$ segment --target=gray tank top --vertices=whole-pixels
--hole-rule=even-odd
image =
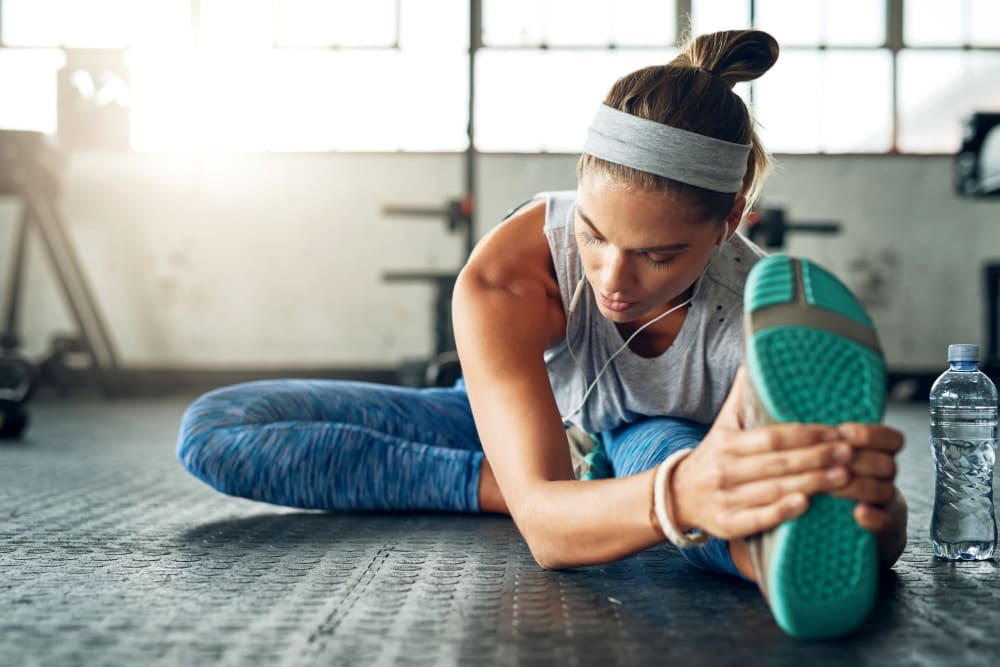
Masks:
[[[587,432],[596,433],[649,417],[664,416],[682,418],[704,424],[713,422],[728,393],[742,359],[742,325],[743,291],[749,269],[765,252],[738,233],[720,249],[714,252],[702,277],[695,283],[695,295],[680,331],[672,345],[656,358],[643,358],[628,348],[618,354],[602,375],[583,407],[568,421]],[[587,285],[576,308],[567,321],[568,336],[580,368],[575,365],[566,348],[565,341],[547,350],[544,357],[560,414],[565,415],[577,407],[602,366],[625,342],[613,323],[602,316]],[[583,272],[574,230],[576,191],[542,193],[537,196],[546,200],[545,232],[553,259],[565,312]]]

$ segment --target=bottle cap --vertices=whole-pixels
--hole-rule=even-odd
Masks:
[[[979,361],[979,349],[978,345],[972,344],[951,344],[948,349],[948,362],[959,361]]]

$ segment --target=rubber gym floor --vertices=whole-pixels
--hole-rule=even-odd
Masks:
[[[187,474],[175,460],[174,442],[186,399],[37,401],[30,406],[33,422],[23,442],[0,442],[0,664],[7,666],[394,665],[960,665],[995,664],[1000,648],[997,626],[998,576],[995,562],[949,564],[933,560],[927,538],[933,485],[925,404],[891,404],[886,422],[906,432],[908,444],[900,456],[899,484],[910,503],[909,547],[892,571],[883,577],[876,610],[857,634],[838,640],[806,643],[783,636],[754,586],[694,570],[669,546],[654,548],[621,562],[569,571],[544,571],[537,566],[509,518],[437,513],[358,514],[298,511],[220,495]]]

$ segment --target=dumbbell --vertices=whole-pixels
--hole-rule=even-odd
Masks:
[[[29,421],[26,404],[32,392],[35,373],[35,369],[31,362],[17,355],[7,352],[0,355],[0,438],[11,439],[19,437],[25,430]]]

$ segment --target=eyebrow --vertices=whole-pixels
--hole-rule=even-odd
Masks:
[[[680,243],[676,244],[669,244],[658,246],[634,249],[635,252],[649,253],[650,252],[659,252],[678,251],[686,249],[691,246],[689,243]],[[577,205],[576,210],[585,224],[594,232],[599,236],[603,235],[586,213]]]

